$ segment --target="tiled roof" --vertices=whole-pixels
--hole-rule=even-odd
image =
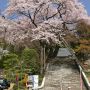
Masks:
[[[72,55],[68,49],[69,48],[59,48],[59,50],[57,56],[58,57],[67,57]]]

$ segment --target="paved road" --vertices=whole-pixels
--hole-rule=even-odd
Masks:
[[[48,69],[46,73],[45,87],[41,90],[81,90],[80,85],[80,76],[78,71],[73,61],[69,60],[65,60],[55,59],[51,61]],[[83,90],[86,90],[85,86],[83,84]],[[68,89],[69,86],[71,89]]]

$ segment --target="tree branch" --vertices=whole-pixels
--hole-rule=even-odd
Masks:
[[[37,26],[35,22],[35,20],[33,20],[29,11],[28,9],[28,14],[30,19],[32,23],[32,25],[33,23],[36,28]]]

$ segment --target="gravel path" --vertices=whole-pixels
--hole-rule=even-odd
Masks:
[[[60,60],[56,59],[51,61],[47,71],[46,74],[45,86],[44,87],[42,90],[81,90],[80,87],[80,76],[78,71],[73,61],[69,60]],[[84,86],[83,84],[83,90],[86,90]],[[72,89],[67,89],[70,87]]]

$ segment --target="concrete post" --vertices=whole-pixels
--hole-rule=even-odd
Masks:
[[[68,87],[68,90],[71,90],[71,87]]]

